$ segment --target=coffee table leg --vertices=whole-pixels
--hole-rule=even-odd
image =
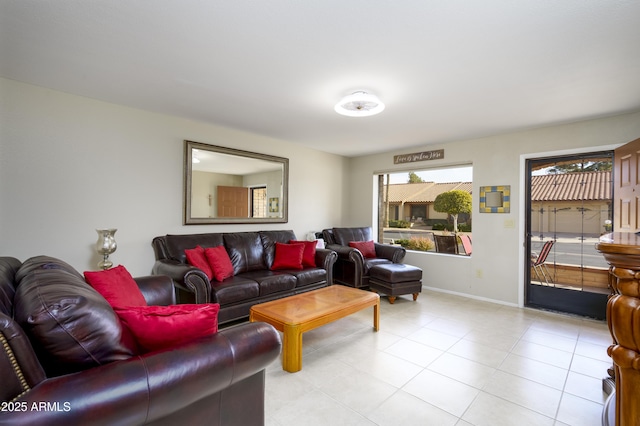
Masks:
[[[301,370],[302,366],[302,333],[298,325],[285,325],[283,333],[283,351],[282,355],[283,361],[283,368],[285,371],[293,373]]]
[[[374,306],[374,327],[375,331],[378,331],[379,330],[380,310],[380,303],[379,298],[377,302]]]

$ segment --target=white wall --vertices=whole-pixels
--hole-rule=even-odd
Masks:
[[[447,292],[462,293],[477,297],[514,305],[522,303],[523,273],[524,269],[523,238],[522,184],[524,156],[534,157],[538,153],[548,154],[561,151],[582,151],[622,144],[640,137],[640,112],[612,117],[483,138],[431,145],[350,159],[348,176],[349,190],[345,226],[360,226],[373,225],[376,230],[375,218],[374,191],[361,190],[373,186],[373,175],[377,172],[392,172],[465,163],[473,163],[473,257],[466,257],[412,252],[407,255],[405,262],[422,268],[424,285]],[[479,187],[489,185],[511,185],[511,212],[507,214],[478,213],[478,199]],[[393,165],[393,155],[425,151],[444,148],[445,154],[444,159],[399,165]]]
[[[154,236],[173,233],[219,232],[267,229],[292,229],[300,239],[309,232],[341,224],[346,196],[343,190],[346,162],[344,158],[283,141],[193,121],[115,105],[0,78],[0,255],[16,257],[23,260],[35,255],[46,254],[65,260],[80,271],[95,269],[98,259],[94,246],[97,239],[96,227],[117,227],[118,250],[111,256],[115,264],[123,264],[135,275],[149,274],[154,261],[151,241]],[[183,143],[185,139],[290,158],[289,207],[289,222],[284,224],[182,226]]]

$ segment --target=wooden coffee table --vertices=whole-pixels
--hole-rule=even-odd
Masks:
[[[373,305],[374,311],[373,325],[377,332],[379,328],[380,304],[380,296],[375,293],[339,285],[333,285],[324,288],[252,306],[250,310],[250,322],[260,321],[267,322],[283,333],[283,346],[282,361],[284,370],[292,373],[302,370],[302,333],[316,328],[352,314]]]

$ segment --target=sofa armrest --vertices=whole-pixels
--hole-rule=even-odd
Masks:
[[[333,268],[338,256],[336,252],[332,250],[328,249],[316,249],[316,255],[315,259],[317,267],[321,267],[326,270],[327,276],[327,281],[328,285],[333,285]]]
[[[159,420],[203,399],[211,397],[232,385],[258,373],[278,358],[281,346],[280,336],[273,327],[265,323],[249,323],[223,330],[218,333],[175,348],[151,353],[80,372],[45,380],[13,401],[15,407],[26,409],[0,412],[0,424],[19,424],[42,425],[62,424],[75,425],[85,424],[100,425],[127,424],[142,424]]]
[[[406,254],[406,250],[404,247],[387,244],[375,243],[375,249],[377,257],[387,259],[395,263],[402,263],[403,260]]]
[[[356,264],[363,265],[364,263],[364,258],[361,252],[357,249],[352,247],[335,244],[331,244],[326,247],[329,249],[335,251],[339,260],[355,262]]]
[[[337,254],[337,262],[349,262],[353,264],[353,269],[352,276],[349,280],[355,287],[360,287],[364,273],[364,268],[365,264],[363,254],[357,249],[352,247],[335,244],[327,245],[328,249],[334,250]]]
[[[172,279],[166,275],[150,275],[152,276],[134,277],[148,305],[163,305],[163,306],[175,304],[175,288]]]
[[[327,270],[328,271],[332,270],[334,264],[337,258],[337,254],[334,250],[326,249],[316,249],[316,255],[315,260],[317,266]]]
[[[175,287],[187,292],[193,293],[195,299],[194,303],[209,303],[211,299],[211,289],[210,282],[206,274],[201,270],[193,266],[181,263],[177,261],[166,259],[156,260],[152,269],[153,275],[167,275],[173,280]]]

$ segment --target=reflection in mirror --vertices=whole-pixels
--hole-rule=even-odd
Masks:
[[[189,141],[185,141],[184,163],[185,177],[184,202],[184,224],[263,223],[287,223],[288,159],[280,157]]]

